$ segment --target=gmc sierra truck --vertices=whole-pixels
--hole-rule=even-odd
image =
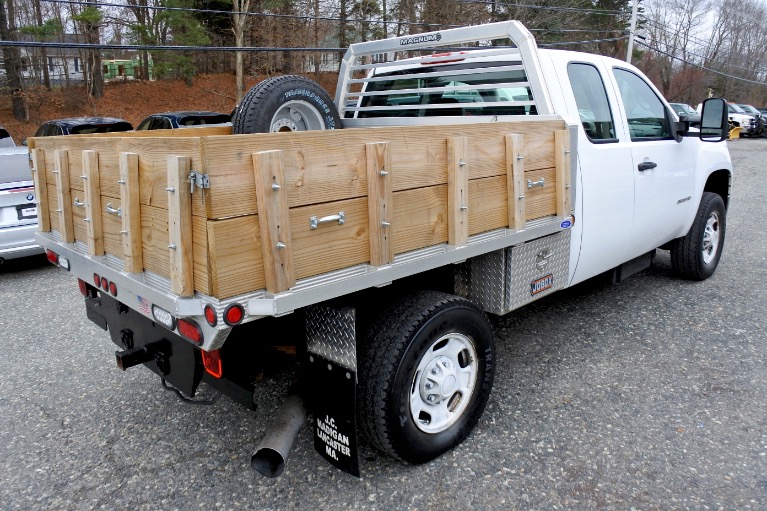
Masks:
[[[203,382],[251,408],[264,364],[273,350],[294,354],[297,377],[276,420],[250,461],[264,475],[280,475],[297,432],[311,414],[315,446],[322,457],[349,473],[359,474],[358,443],[363,440],[391,456],[416,464],[429,461],[464,441],[479,421],[490,395],[496,364],[493,329],[487,314],[506,314],[546,295],[606,272],[617,282],[649,266],[657,249],[669,250],[674,271],[683,278],[703,280],[714,273],[722,253],[733,168],[726,145],[727,108],[720,98],[704,102],[700,129],[691,129],[640,71],[625,62],[591,54],[540,49],[521,23],[511,21],[353,44],[343,59],[334,101],[313,82],[296,76],[273,77],[251,89],[234,113],[233,127],[32,139],[30,144],[39,203],[39,239],[51,261],[77,278],[88,318],[110,333],[121,370],[142,364],[189,400]]]

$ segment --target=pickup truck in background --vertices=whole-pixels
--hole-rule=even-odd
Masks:
[[[478,423],[491,393],[496,362],[493,330],[487,314],[503,314],[605,272],[617,282],[649,266],[657,249],[669,250],[674,271],[683,278],[703,280],[713,275],[722,253],[733,169],[727,148],[727,109],[723,99],[706,100],[699,129],[691,130],[641,72],[625,62],[591,54],[538,49],[531,34],[519,22],[511,21],[353,44],[344,56],[334,102],[315,82],[296,76],[275,77],[253,87],[233,114],[233,126],[30,139],[30,147],[40,208],[38,241],[46,248],[49,260],[77,278],[88,318],[110,333],[120,369],[143,364],[189,400],[203,381],[251,409],[270,353],[294,353],[297,381],[250,463],[267,476],[280,475],[297,432],[311,411],[315,448],[329,463],[358,475],[358,438],[407,463],[425,463],[461,443]]]
[[[37,210],[35,194],[29,162],[29,154],[26,147],[17,147],[10,135],[4,128],[0,127],[0,266],[7,260],[43,253],[42,247],[36,243],[34,238],[37,227]]]

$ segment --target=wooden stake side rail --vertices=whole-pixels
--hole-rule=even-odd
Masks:
[[[395,255],[440,244],[464,246],[472,235],[501,228],[522,231],[527,221],[549,216],[562,218],[571,214],[569,136],[562,121],[522,120],[516,122],[227,136],[179,137],[177,129],[172,137],[125,136],[33,138],[31,145],[40,199],[40,226],[60,231],[62,240],[86,242],[91,257],[105,253],[121,257],[126,273],[149,271],[170,279],[173,294],[189,297],[196,291],[222,299],[263,289],[275,294],[289,289],[300,279],[364,263],[380,266],[392,263]],[[192,171],[208,175],[209,189],[194,187],[188,178]]]

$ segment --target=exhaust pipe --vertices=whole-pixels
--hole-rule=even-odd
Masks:
[[[299,431],[306,421],[307,413],[306,407],[301,397],[296,393],[290,393],[279,410],[276,419],[267,431],[251,460],[251,467],[262,475],[272,478],[280,476],[284,471],[285,463]]]

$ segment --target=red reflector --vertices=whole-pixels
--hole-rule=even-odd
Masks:
[[[117,295],[117,290],[116,285],[114,282],[110,282],[109,285],[109,291],[112,295],[116,297]]]
[[[96,273],[94,273],[93,278],[94,285],[97,287],[100,287],[101,279],[100,275],[99,275]]]
[[[217,322],[217,316],[216,312],[212,306],[208,304],[205,306],[204,311],[205,318],[207,322],[211,327],[216,326]]]
[[[88,297],[88,284],[84,281],[82,279],[78,279],[78,286],[81,293],[84,297]]]
[[[104,277],[102,277],[101,280],[101,287],[104,291],[108,291],[109,287],[109,281]]]
[[[58,265],[58,261],[59,257],[56,253],[49,249],[47,249],[46,252],[47,258],[52,264],[57,265]]]
[[[202,351],[202,358],[205,369],[210,375],[216,378],[222,378],[222,363],[220,354],[220,350],[214,350],[209,352]]]
[[[177,326],[179,334],[183,337],[197,344],[202,344],[203,340],[203,335],[199,326],[191,320],[184,318],[178,320]]]
[[[243,320],[244,316],[244,310],[242,306],[238,304],[231,304],[224,312],[224,320],[227,325],[232,326],[239,324]]]

